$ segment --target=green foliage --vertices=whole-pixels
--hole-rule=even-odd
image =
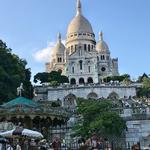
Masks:
[[[137,92],[137,96],[139,97],[143,97],[150,98],[150,78],[146,75],[142,75],[144,76],[139,79],[141,80],[142,78],[143,87],[139,88]]]
[[[56,102],[52,102],[51,106],[54,107],[60,107],[61,106],[59,102],[58,101]]]
[[[116,113],[112,111],[112,104],[110,100],[102,100],[98,101],[92,100],[87,100],[79,99],[78,102],[78,108],[77,112],[81,117],[81,121],[74,127],[75,135],[80,135],[84,137],[90,137],[93,132],[95,132],[100,135],[118,136],[119,137],[124,130],[126,126],[125,123],[121,117]]]
[[[145,72],[143,75],[138,77],[138,82],[141,82],[139,83],[143,82],[144,77],[145,78],[148,78],[148,76]]]
[[[104,82],[109,83],[107,82],[113,81],[117,81],[122,82],[124,80],[132,81],[130,79],[130,75],[126,74],[123,75],[119,76],[109,76],[105,78],[104,77]]]
[[[122,81],[125,85],[129,85],[131,82],[132,81],[128,78],[126,78]]]
[[[53,81],[57,81],[59,84],[62,83],[68,83],[69,81],[67,77],[63,75],[60,74],[62,73],[55,71],[53,71],[49,73],[44,72],[42,73],[37,73],[34,77],[34,81],[36,84],[39,80],[41,84],[42,83],[46,83],[49,82],[49,83]]]
[[[8,48],[7,47],[5,43],[1,40],[0,41],[0,101],[1,99],[0,103],[2,103],[12,99],[16,97],[17,91],[17,87],[19,87],[21,82],[24,84],[24,89],[25,89],[23,97],[24,96],[29,98],[31,98],[32,94],[32,86],[30,81],[31,73],[29,68],[26,68],[27,63],[25,60],[21,59],[16,55],[11,52],[12,50]]]
[[[146,88],[150,88],[150,78],[148,77],[144,77],[143,80],[143,87]]]
[[[58,81],[52,81],[50,82],[51,86],[55,87],[59,86],[59,85]]]
[[[137,91],[137,95],[139,98],[142,97],[150,98],[150,88],[139,88]]]

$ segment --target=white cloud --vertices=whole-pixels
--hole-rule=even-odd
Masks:
[[[51,49],[55,46],[56,42],[49,42],[47,47],[40,50],[36,50],[33,55],[33,58],[38,62],[49,62],[51,58],[51,53],[52,53]],[[65,44],[65,40],[62,40],[62,43]]]
[[[40,50],[35,51],[33,55],[33,58],[38,62],[46,62],[50,60],[51,54],[51,49],[54,47],[55,43],[56,42],[49,42],[49,43],[47,47]]]

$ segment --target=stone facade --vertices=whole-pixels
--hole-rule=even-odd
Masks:
[[[66,100],[67,101],[70,99],[73,103],[74,105],[77,97],[86,98],[84,99],[90,98],[94,99],[107,98],[115,99],[126,98],[124,97],[128,98],[131,97],[136,96],[136,88],[133,86],[118,86],[100,85],[95,85],[91,86],[78,86],[62,87],[61,86],[56,88],[50,87],[44,87],[40,86],[35,87],[35,92],[37,96],[34,98],[38,101],[41,100],[54,101],[61,100],[62,102]]]
[[[139,103],[134,100],[135,107],[128,106],[128,108],[125,108],[122,113],[121,116],[122,117],[126,120],[127,129],[126,132],[126,146],[129,148],[131,148],[132,145],[139,143],[142,150],[150,145],[150,107],[141,103]]]
[[[140,143],[141,149],[145,149],[144,148],[149,146],[150,144],[150,120],[143,120],[139,119],[141,120],[134,120],[128,121],[126,122],[128,129],[128,131],[126,133],[126,141],[127,147],[129,147],[134,144]]]
[[[61,41],[61,37],[60,33],[58,37],[58,41],[55,46],[52,50],[52,57],[50,62],[46,63],[46,72],[56,71],[60,71],[61,72],[68,77],[71,84],[78,84],[76,85],[87,83],[97,83],[101,82],[104,77],[109,76],[119,75],[118,68],[118,59],[112,59],[110,55],[109,47],[103,39],[103,33],[101,32],[99,36],[99,40],[96,42],[94,33],[91,25],[89,21],[83,16],[81,6],[80,0],[77,0],[77,9],[76,16],[73,18],[68,27],[66,41],[65,45],[64,46]]]

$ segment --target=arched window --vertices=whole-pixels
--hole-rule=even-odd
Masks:
[[[62,69],[59,69],[58,72],[61,73],[62,73]]]
[[[105,56],[103,54],[103,60],[105,60]]]
[[[84,45],[84,49],[86,52],[87,48],[87,45],[85,43]]]
[[[60,57],[58,57],[57,60],[58,62],[62,62],[62,58]]]
[[[76,96],[75,95],[70,93],[70,94],[65,97],[64,100],[64,106],[71,107],[75,107],[76,105]]]
[[[101,55],[101,60],[105,60],[105,56],[103,55]]]
[[[88,67],[88,71],[90,74],[91,70],[91,67],[89,65]]]
[[[75,45],[75,52],[77,50],[77,46],[79,45]]]
[[[74,73],[74,67],[72,67],[72,73]]]
[[[81,59],[79,62],[80,66],[80,70],[82,70],[83,61]]]
[[[88,94],[87,98],[90,99],[97,99],[98,97],[98,95],[96,93],[92,92]]]
[[[119,99],[119,95],[115,92],[113,92],[109,94],[108,98],[113,100],[118,99]]]
[[[97,61],[99,61],[99,56],[97,56]]]
[[[84,78],[80,78],[79,80],[79,84],[84,84],[85,82],[84,83]]]
[[[71,47],[71,52],[73,49],[73,44]]]
[[[75,77],[74,79],[73,77],[70,81],[71,86],[72,85],[75,85],[76,83]]]
[[[88,45],[88,50],[90,53],[90,45]]]
[[[87,81],[89,83],[93,83],[93,81],[92,77],[89,77]]]

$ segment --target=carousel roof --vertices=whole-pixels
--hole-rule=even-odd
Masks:
[[[31,115],[35,117],[36,116],[47,116],[51,118],[58,118],[60,119],[67,118],[68,120],[69,112],[65,109],[61,107],[57,108],[51,106],[46,103],[47,104],[42,104],[26,98],[22,97],[18,97],[18,98],[12,100],[7,103],[4,103],[0,109],[0,118],[6,116],[16,117],[22,116],[20,117]]]
[[[33,107],[37,107],[39,104],[34,101],[33,100],[22,97],[18,97],[18,98],[12,100],[2,105],[2,107],[8,108],[18,106],[24,106]]]

